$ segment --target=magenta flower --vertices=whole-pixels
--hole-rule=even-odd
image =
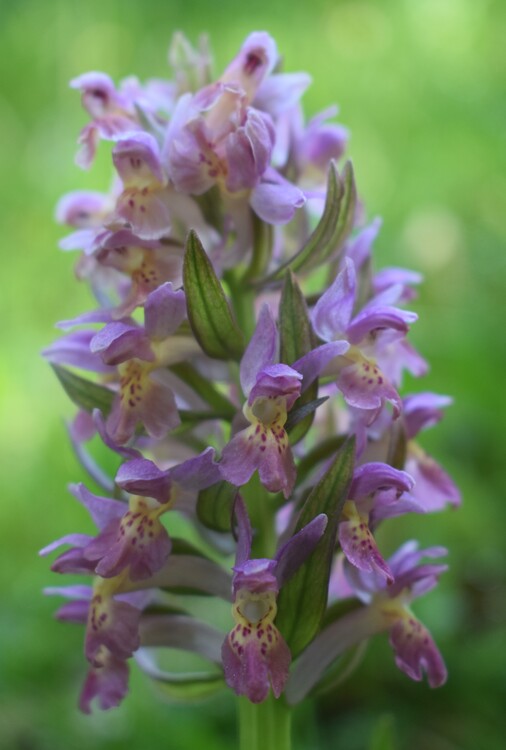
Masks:
[[[356,302],[357,287],[354,263],[349,258],[345,258],[343,270],[339,273],[331,287],[324,293],[314,307],[312,319],[315,331],[325,342],[344,337],[350,342],[350,347],[339,368],[337,384],[348,404],[358,409],[365,410],[372,415],[371,422],[376,418],[386,400],[391,402],[394,409],[394,417],[399,415],[402,407],[401,400],[396,390],[380,369],[375,359],[377,355],[376,334],[383,331],[394,332],[396,342],[407,333],[410,324],[419,317],[414,313],[405,311],[393,306],[401,291],[398,287],[391,287],[370,300],[357,314],[353,314]]]
[[[252,532],[247,512],[242,499],[238,496],[235,507],[238,529],[238,539],[233,580],[234,602],[232,612],[236,624],[223,643],[222,650],[223,665],[227,684],[239,695],[246,695],[253,704],[266,700],[270,686],[276,699],[282,694],[287,679],[291,658],[290,650],[274,623],[277,611],[276,599],[281,587],[296,571],[317,545],[325,530],[327,519],[325,515],[319,515],[286,543],[277,553],[274,559],[250,559]]]
[[[303,390],[313,382],[329,361],[346,351],[348,347],[347,342],[337,342],[317,348],[291,366],[275,363],[278,357],[279,339],[277,327],[269,307],[265,304],[260,313],[255,331],[241,361],[240,370],[241,385],[247,399],[242,411],[250,426],[238,432],[224,448],[220,467],[223,477],[231,483],[240,486],[246,483],[257,469],[261,482],[271,492],[283,492],[286,498],[291,494],[296,476],[294,460],[285,428],[288,413]]]

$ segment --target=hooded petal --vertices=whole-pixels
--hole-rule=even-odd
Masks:
[[[143,328],[121,321],[115,321],[108,324],[91,339],[90,346],[91,353],[100,355],[106,365],[116,365],[133,358],[152,362],[155,358],[150,343]]]
[[[170,282],[167,282],[160,286],[148,296],[144,307],[145,323],[145,330],[150,339],[157,340],[162,340],[174,333],[186,317],[186,304],[185,295],[182,290],[174,291]]]
[[[345,257],[344,267],[328,290],[322,295],[313,309],[312,318],[313,327],[317,335],[325,341],[329,341],[344,336],[350,322],[355,302],[356,288],[356,277],[354,263]]]
[[[301,190],[286,180],[278,180],[275,182],[262,182],[254,188],[251,194],[250,203],[256,214],[264,221],[269,224],[276,225],[282,225],[288,223],[295,215],[296,211],[304,205],[307,200]]]
[[[261,309],[255,330],[242,358],[240,366],[240,374],[241,386],[245,394],[249,394],[257,379],[258,374],[268,366],[272,365],[278,359],[279,341],[278,331],[271,311],[268,305],[264,304]]]

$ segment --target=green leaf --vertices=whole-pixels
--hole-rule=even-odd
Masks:
[[[185,362],[172,365],[170,369],[174,374],[188,386],[192,388],[200,397],[210,405],[215,412],[222,414],[224,419],[231,420],[235,415],[238,409],[213,385],[212,381],[202,375],[191,365]]]
[[[197,515],[199,519],[206,527],[219,532],[231,532],[232,509],[234,500],[237,494],[237,488],[233,485],[225,481],[221,481],[199,492],[197,503]]]
[[[291,364],[301,358],[313,349],[317,342],[310,321],[305,298],[292,271],[286,271],[279,309],[280,351],[280,361],[287,364]],[[318,384],[316,379],[296,402],[296,409],[289,414],[286,430],[291,429],[290,441],[294,444],[303,438],[311,426],[317,404],[304,413],[302,410],[309,404],[314,404],[317,399],[318,391]],[[293,429],[297,424],[297,430]]]
[[[336,435],[319,443],[310,451],[301,458],[297,468],[297,474],[296,485],[301,484],[315,467],[322,461],[328,458],[343,445],[346,439],[346,435]]]
[[[192,229],[188,236],[183,267],[183,279],[187,305],[188,318],[194,334],[204,352],[212,358],[228,360],[240,360],[244,347],[242,334],[234,319],[223,289],[210,261],[196,233]]]
[[[396,420],[390,428],[390,440],[388,448],[386,463],[387,463],[395,469],[404,470],[407,454],[407,438],[405,428],[401,420]]]
[[[249,266],[243,277],[243,281],[253,281],[261,276],[267,269],[271,259],[273,242],[273,226],[261,220],[256,214],[252,213],[253,241],[253,245],[251,261]]]
[[[368,646],[368,641],[365,640],[349,648],[338,658],[332,664],[314,689],[307,695],[319,695],[333,691],[349,678],[362,661]]]
[[[328,524],[324,534],[315,550],[304,564],[282,589],[278,599],[278,612],[276,623],[295,656],[311,641],[319,629],[326,610],[328,586],[337,533],[337,529],[342,507],[347,497],[353,474],[355,451],[355,438],[349,438],[338,452],[331,466],[313,489],[303,505],[294,533],[296,533],[320,513],[325,513],[328,518]]]
[[[224,687],[224,682],[223,675],[218,672],[204,672],[200,673],[178,674],[166,673],[164,677],[154,680],[160,690],[172,699],[184,701],[200,700],[209,696],[215,693]]]
[[[67,394],[73,402],[80,408],[91,413],[96,408],[100,409],[104,416],[108,415],[111,409],[112,403],[116,394],[111,390],[103,386],[86,379],[59,365],[55,364],[50,364]]]
[[[297,441],[291,438],[295,427],[305,420],[310,416],[312,420],[315,410],[326,401],[327,401],[329,397],[325,396],[313,400],[299,407],[292,409],[288,416],[285,426],[285,430],[291,433],[290,436],[292,444]],[[297,436],[297,439],[301,440],[301,437]]]
[[[289,268],[294,271],[307,271],[325,262],[336,255],[353,228],[356,200],[356,189],[352,165],[348,160],[340,177],[335,164],[332,160],[329,166],[326,199],[323,213],[317,226],[300,251],[268,277],[263,279],[261,283],[268,283],[280,279],[285,271]]]

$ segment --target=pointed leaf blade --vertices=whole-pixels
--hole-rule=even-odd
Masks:
[[[74,404],[80,408],[91,413],[94,409],[98,408],[105,417],[109,414],[115,394],[112,390],[80,376],[65,368],[57,364],[50,364],[65,391]]]
[[[221,481],[201,491],[199,494],[197,502],[197,515],[199,519],[206,527],[215,531],[224,532],[231,532],[231,526],[232,512],[234,500],[237,494],[237,488],[231,484],[225,481]]]
[[[291,271],[286,271],[279,309],[280,353],[280,361],[287,364],[291,364],[300,359],[312,350],[316,344],[316,339],[310,321],[306,301],[294,275]],[[314,410],[319,404],[301,414],[301,410],[309,404],[316,401],[318,392],[318,385],[316,380],[296,402],[296,409],[292,410],[289,416],[286,429],[291,431],[290,440],[293,445],[305,436],[311,425],[314,417]]]
[[[282,589],[278,599],[278,612],[276,623],[295,656],[310,642],[317,632],[324,616],[327,602],[329,579],[341,509],[347,497],[353,474],[355,451],[355,438],[349,438],[339,451],[330,467],[310,493],[300,513],[294,533],[296,533],[320,513],[325,513],[329,520],[326,530],[316,549],[305,563]]]
[[[196,233],[192,230],[188,236],[183,267],[183,280],[187,304],[188,318],[194,334],[204,352],[213,358],[227,360],[231,359],[240,360],[244,347],[242,334],[234,319],[223,289],[211,263]]]

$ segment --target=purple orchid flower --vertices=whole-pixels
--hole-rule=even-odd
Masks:
[[[46,594],[63,596],[70,600],[56,612],[57,619],[86,625],[85,654],[91,666],[84,682],[79,701],[79,707],[85,713],[90,713],[92,699],[97,698],[100,708],[106,709],[119,705],[128,691],[128,666],[126,662],[140,646],[139,626],[142,610],[152,598],[151,592],[139,592],[117,595],[118,579],[106,581],[98,579],[93,588],[79,584],[65,587],[54,587],[45,589]]]
[[[138,424],[142,423],[150,436],[159,439],[165,436],[167,432],[180,423],[170,376],[166,369],[167,365],[181,360],[198,349],[194,340],[184,336],[176,337],[172,336],[186,316],[186,305],[183,291],[173,291],[171,283],[167,282],[149,294],[144,305],[144,327],[125,321],[113,321],[93,337],[90,343],[91,352],[99,355],[106,365],[117,365],[120,379],[119,392],[113,403],[107,422],[107,429],[114,441],[123,445],[131,439]]]
[[[291,494],[295,480],[295,465],[287,434],[284,428],[288,413],[299,396],[318,376],[329,361],[345,352],[349,345],[345,342],[336,342],[318,347],[290,366],[283,364],[275,364],[278,358],[279,338],[277,327],[268,305],[264,305],[260,313],[255,331],[242,358],[240,366],[240,378],[243,391],[247,399],[242,411],[250,425],[236,434],[223,450],[220,468],[224,479],[237,486],[245,484],[257,469],[261,482],[271,492],[283,492],[286,498]]]
[[[135,235],[147,240],[157,239],[169,233],[171,228],[171,190],[162,166],[160,150],[158,143],[154,136],[145,132],[134,132],[125,134],[118,139],[113,149],[113,162],[125,188],[118,199],[115,212],[112,221],[117,220],[127,224]]]
[[[360,466],[355,470],[348,498],[344,505],[342,513],[343,519],[339,525],[338,536],[341,547],[348,561],[358,569],[365,572],[375,572],[386,579],[388,584],[392,584],[394,579],[392,572],[380,553],[368,523],[373,514],[376,520],[381,517],[381,513],[384,508],[390,510],[391,506],[401,503],[401,496],[413,488],[414,482],[407,472],[397,470],[384,463],[374,462]],[[401,511],[407,512],[404,504]]]
[[[141,127],[137,124],[132,101],[116,89],[112,80],[108,75],[98,72],[90,72],[73,79],[70,83],[71,88],[81,90],[81,99],[83,106],[92,117],[92,121],[83,128],[78,138],[79,150],[76,156],[76,164],[87,170],[93,162],[100,139],[113,140],[121,134]]]
[[[323,340],[330,341],[336,338],[345,337],[351,346],[339,368],[337,384],[348,404],[353,407],[368,411],[372,417],[371,422],[379,414],[386,400],[393,404],[395,418],[399,415],[402,407],[401,400],[394,386],[390,383],[373,358],[375,353],[375,339],[379,331],[394,331],[401,337],[407,333],[410,324],[417,319],[417,315],[393,306],[402,289],[393,287],[378,295],[369,302],[354,316],[357,290],[355,268],[353,263],[347,256],[344,260],[344,267],[331,286],[321,297],[313,309],[312,320],[315,331]]]
[[[217,184],[225,195],[230,212],[237,224],[242,213],[236,203],[242,204],[247,196],[254,211],[265,221],[272,224],[283,224],[291,220],[296,212],[305,202],[305,196],[301,191],[269,167],[275,140],[274,124],[267,113],[249,106],[258,90],[269,75],[277,59],[276,45],[267,33],[257,32],[247,38],[238,55],[225,71],[219,81],[203,89],[193,96],[181,96],[168,128],[164,150],[168,173],[177,190],[198,195]]]
[[[419,432],[436,424],[443,416],[442,409],[452,403],[452,398],[428,392],[424,392],[407,397],[403,400],[405,421],[408,442],[406,464],[406,469],[413,477],[416,483],[413,495],[426,512],[440,511],[449,504],[454,507],[458,507],[461,503],[461,494],[451,478],[436,461],[419,446],[413,439]]]
[[[214,459],[214,449],[208,448],[201,454],[165,471],[161,471],[154,463],[146,459],[135,458],[121,465],[116,478],[116,483],[132,495],[128,506],[123,502],[93,495],[82,484],[70,486],[71,492],[88,510],[99,530],[98,536],[93,538],[86,535],[72,534],[63,537],[42,550],[40,554],[45,555],[66,543],[73,547],[66,551],[52,564],[54,572],[95,573],[105,578],[115,578],[128,569],[128,576],[131,581],[147,580],[164,567],[171,550],[171,540],[160,519],[163,514],[176,507],[192,507],[198,491],[216,483],[220,478],[219,468]]]
[[[113,316],[117,319],[130,315],[137,307],[144,304],[150,293],[169,280],[177,289],[182,283],[182,267],[183,255],[180,246],[168,246],[157,240],[144,240],[134,235],[130,230],[124,229],[117,231],[104,231],[95,241],[95,257],[101,266],[115,269],[130,278],[131,284],[119,306],[114,309]]]
[[[287,679],[291,658],[290,650],[274,623],[277,611],[276,599],[280,589],[316,547],[325,530],[328,518],[323,514],[319,515],[286,543],[277,553],[274,559],[250,559],[252,538],[252,531],[248,515],[242,499],[238,497],[235,504],[238,532],[238,539],[233,580],[234,603],[232,612],[236,624],[224,641],[222,648],[222,659],[227,684],[239,695],[246,695],[253,704],[266,700],[270,686],[277,699],[282,693]]]
[[[343,595],[348,596],[352,593],[366,605],[342,617],[320,632],[299,658],[288,682],[285,694],[289,704],[300,702],[315,685],[330,664],[347,649],[380,632],[389,631],[391,645],[395,654],[396,665],[413,680],[420,681],[426,671],[429,685],[434,688],[446,682],[447,672],[443,659],[427,629],[413,615],[409,606],[412,601],[431,590],[437,583],[438,577],[448,569],[444,564],[420,563],[424,557],[438,558],[447,554],[447,550],[438,546],[419,551],[417,542],[407,542],[387,562],[396,582],[388,586],[384,576],[376,571],[367,573],[345,564],[346,582]]]

